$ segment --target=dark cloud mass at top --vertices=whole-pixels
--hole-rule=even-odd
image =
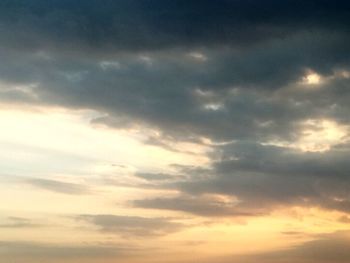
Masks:
[[[349,21],[349,4],[345,1],[332,2],[328,1],[256,1],[224,0],[217,2],[208,0],[198,1],[171,0],[161,1],[153,0],[109,1],[100,2],[95,0],[81,1],[61,1],[57,0],[43,1],[1,1],[1,16],[2,24],[12,29],[22,28],[28,30],[12,35],[14,39],[21,39],[25,41],[16,44],[34,48],[43,45],[43,40],[56,46],[78,44],[84,44],[88,47],[97,49],[108,47],[112,50],[153,50],[161,48],[182,47],[188,47],[214,45],[224,46],[231,45],[241,47],[250,46],[277,37],[284,37],[294,33],[299,30],[324,28],[332,30],[336,28],[342,31],[347,31],[346,25]],[[33,36],[24,35],[31,32]]]
[[[5,103],[28,104],[97,110],[102,116],[90,121],[116,128],[139,126],[156,129],[160,132],[160,138],[149,138],[153,145],[164,145],[164,141],[192,141],[202,143],[203,136],[215,142],[232,142],[225,145],[213,146],[212,167],[207,169],[197,168],[188,173],[207,173],[211,176],[176,182],[163,186],[181,191],[177,200],[160,198],[134,201],[136,205],[149,208],[178,210],[203,215],[254,215],[264,213],[279,205],[292,204],[305,204],[346,212],[350,212],[348,148],[350,57],[350,5],[348,1],[208,1],[157,1],[153,0],[107,1],[23,1],[0,1],[0,100]],[[346,128],[345,136],[322,152],[303,151],[291,147],[304,133],[305,124],[313,131],[323,130],[318,126],[324,119]],[[59,192],[80,193],[86,191],[75,185],[68,186],[55,181],[33,180],[29,184]],[[241,201],[237,207],[214,201],[208,203],[206,194],[222,194],[236,197]],[[144,179],[159,180],[161,173],[152,174],[145,172],[138,175]],[[322,81],[307,84],[307,74],[315,74]]]

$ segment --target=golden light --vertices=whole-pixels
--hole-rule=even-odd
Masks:
[[[296,147],[304,151],[319,152],[325,151],[329,150],[332,146],[337,144],[343,142],[346,138],[348,127],[343,125],[337,124],[336,122],[329,120],[308,120],[302,124],[302,131],[301,136],[295,144],[295,148]]]
[[[303,82],[304,84],[311,85],[315,85],[320,84],[322,79],[321,75],[318,74],[314,72],[312,72],[308,73],[305,77],[304,75]]]

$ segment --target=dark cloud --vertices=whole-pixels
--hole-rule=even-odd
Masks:
[[[285,205],[313,206],[350,213],[350,196],[348,190],[350,186],[348,158],[348,152],[335,148],[326,152],[301,152],[297,150],[282,147],[239,142],[221,147],[221,158],[213,164],[213,168],[203,171],[200,167],[199,172],[208,176],[199,177],[194,174],[189,180],[170,183],[166,183],[162,186],[172,189],[178,189],[182,193],[180,197],[165,197],[133,201],[137,207],[183,211],[200,215],[215,216],[245,216],[266,214]],[[237,201],[227,203],[207,198],[207,194],[216,194],[237,198]],[[186,171],[191,174],[193,168]]]
[[[88,222],[96,226],[103,232],[110,234],[117,234],[126,237],[133,237],[137,236],[139,237],[156,236],[160,235],[161,236],[181,230],[184,226],[183,224],[174,222],[170,219],[166,218],[151,218],[135,216],[128,216],[112,215],[104,214],[102,215],[82,215],[77,217],[77,220],[83,220]]]
[[[347,93],[343,87],[349,79],[331,85],[339,88],[316,92],[306,97],[302,89],[291,94],[277,94],[275,92],[299,81],[308,69],[312,69],[326,76],[332,75],[336,69],[349,69],[349,36],[346,31],[348,6],[345,2],[335,5],[317,1],[301,5],[289,0],[282,4],[277,1],[222,1],[218,2],[205,1],[200,4],[194,1],[131,1],[127,3],[119,1],[108,1],[103,5],[95,1],[74,3],[54,1],[50,3],[37,1],[30,5],[22,1],[6,2],[0,6],[3,15],[0,21],[3,31],[10,30],[10,38],[3,32],[0,42],[0,52],[3,61],[0,67],[1,80],[7,89],[0,89],[2,101],[16,103],[22,102],[49,105],[58,105],[73,108],[87,108],[99,111],[106,115],[92,121],[114,127],[125,128],[137,124],[159,129],[167,139],[197,140],[199,135],[209,137],[215,140],[289,138],[296,134],[296,124],[307,119],[330,117],[344,119],[348,107],[345,98]],[[150,137],[147,142],[174,149],[159,139]],[[344,99],[335,113],[331,108],[338,100],[339,92]],[[189,55],[194,49],[208,59],[201,60]],[[30,38],[24,42],[12,38]],[[322,100],[313,98],[322,94]]]
[[[268,146],[268,141],[292,143],[305,133],[302,124],[309,120],[319,121],[327,119],[343,125],[349,125],[350,35],[350,7],[347,1],[243,1],[235,0],[209,1],[106,1],[102,4],[97,1],[15,1],[0,2],[0,92],[2,103],[23,103],[65,107],[73,109],[93,109],[102,114],[91,122],[121,129],[133,127],[157,129],[159,136],[149,136],[145,142],[172,150],[177,141],[203,143],[202,136],[213,140],[211,157],[212,167],[187,170],[178,182],[165,182],[162,187],[180,190],[180,196],[173,199],[169,197],[135,201],[136,206],[190,212],[201,215],[245,215],[266,213],[282,205],[308,205],[346,212],[350,212],[349,181],[349,147],[346,143],[335,146],[328,151],[320,153],[304,152],[282,146]],[[28,179],[28,183],[48,190],[71,194],[90,193],[86,186],[44,179]],[[219,194],[238,198],[238,203],[229,205],[207,198],[207,194]],[[310,86],[302,82],[307,72],[316,72],[323,80]],[[149,181],[160,181],[165,177],[155,174],[142,173],[137,175]],[[215,143],[233,142],[224,146]]]
[[[4,44],[14,47],[33,49],[40,49],[50,47],[54,49],[69,49],[79,53],[80,48],[91,50],[101,49],[120,50],[150,50],[186,46],[231,45],[239,47],[250,46],[277,37],[281,38],[296,31],[307,28],[312,29],[321,27],[346,31],[349,20],[348,16],[350,6],[345,0],[334,3],[327,1],[309,1],[305,3],[290,1],[258,1],[224,0],[217,2],[206,0],[201,2],[180,0],[172,1],[159,1],[155,0],[139,1],[104,1],[103,6],[99,1],[93,0],[76,2],[52,0],[48,2],[39,0],[29,3],[23,0],[3,1],[0,6],[2,36]]]
[[[287,85],[301,80],[307,68],[312,68],[326,74],[332,74],[333,70],[340,68],[348,69],[346,54],[350,53],[339,46],[346,41],[343,37],[329,37],[326,32],[314,38],[305,34],[295,37],[280,40],[244,51],[224,50],[215,51],[207,62],[199,63],[186,60],[186,52],[178,51],[167,54],[148,54],[153,64],[147,65],[137,53],[114,59],[121,63],[121,68],[103,69],[99,64],[105,59],[68,58],[61,56],[46,58],[37,53],[10,54],[4,49],[2,58],[4,63],[0,67],[3,81],[7,83],[2,100],[8,102],[21,102],[48,105],[58,105],[73,108],[86,108],[98,110],[105,115],[92,121],[96,123],[102,123],[112,127],[123,128],[138,125],[160,129],[167,140],[198,140],[198,136],[205,136],[218,140],[249,139],[266,140],[280,138],[290,140],[298,134],[297,124],[308,119],[331,118],[344,122],[348,122],[347,112],[348,108],[346,86],[349,79],[334,81],[330,84],[330,88],[318,89],[308,93],[301,88],[289,93],[278,93],[275,89],[283,89]],[[164,141],[151,137],[147,142],[165,147]],[[303,50],[300,54],[295,55],[293,50]],[[340,52],[343,56],[337,55],[333,52]],[[18,90],[18,85],[25,86]],[[343,99],[338,100],[339,93]]]

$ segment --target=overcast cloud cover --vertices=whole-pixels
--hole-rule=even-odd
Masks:
[[[114,215],[102,209],[99,214],[77,213],[73,221],[94,225],[99,232],[146,239],[178,232],[192,224],[179,222],[185,218],[173,218],[166,213],[183,212],[184,217],[192,216],[213,220],[266,216],[288,207],[314,208],[347,216],[350,212],[350,143],[349,139],[350,111],[350,7],[349,1],[235,0],[125,0],[81,0],[2,0],[0,5],[0,103],[6,107],[41,107],[48,111],[57,107],[69,110],[91,110],[99,113],[88,120],[91,126],[118,131],[138,130],[145,146],[152,145],[175,153],[198,154],[187,149],[183,150],[179,145],[190,143],[210,149],[205,153],[208,165],[173,163],[169,173],[162,171],[139,171],[133,174],[128,184],[140,189],[168,191],[176,194],[132,196],[127,207],[146,214]],[[228,259],[214,259],[209,262],[264,262],[268,263],[297,262],[350,262],[350,254],[345,252],[349,236],[346,230],[327,235],[314,235],[312,239],[291,248]],[[42,250],[42,257],[60,260],[103,255],[110,257],[133,253],[133,249],[111,249],[110,245],[88,244],[82,248],[74,246],[68,249],[66,244],[55,247],[20,241],[3,240],[0,244],[0,258],[9,259],[12,254],[37,259]],[[31,187],[79,198],[97,193],[90,181],[77,182],[57,180],[48,176],[35,176],[21,181]],[[1,223],[1,228],[26,225],[31,221],[16,220],[12,223]],[[156,211],[162,215],[151,217],[148,211]]]

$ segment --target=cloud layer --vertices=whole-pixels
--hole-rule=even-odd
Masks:
[[[236,217],[252,218],[266,216],[282,208],[303,207],[341,214],[344,224],[350,212],[350,168],[349,164],[350,92],[350,4],[346,1],[318,1],[188,0],[159,0],[98,1],[38,0],[34,1],[15,0],[0,2],[0,107],[33,108],[48,112],[53,109],[84,110],[95,112],[88,120],[92,127],[135,136],[145,145],[161,148],[166,152],[201,157],[207,161],[189,166],[176,162],[165,169],[160,155],[158,162],[160,169],[149,170],[126,164],[123,169],[115,170],[104,164],[97,169],[90,169],[90,159],[83,162],[87,166],[84,184],[57,168],[47,168],[51,173],[27,176],[19,175],[21,183],[65,195],[56,198],[84,197],[105,199],[106,205],[118,206],[113,199],[123,197],[123,209],[135,210],[133,215],[104,211],[83,213],[81,209],[70,208],[76,223],[81,222],[94,226],[100,236],[156,239],[191,228],[167,215],[171,212],[211,220]],[[346,262],[349,258],[345,237],[338,233],[282,251],[289,259],[282,261],[279,252],[261,255],[272,262]],[[49,246],[36,243],[2,241],[0,255],[7,260],[17,250],[20,257],[35,257],[43,252],[43,257],[79,258],[83,254],[87,257],[106,255],[117,256],[120,250],[102,246],[83,247]],[[32,223],[23,217],[10,216],[0,229],[32,227]],[[137,193],[123,196],[132,185]],[[63,149],[61,154],[51,155],[61,159],[65,155]],[[73,167],[81,165],[69,157]],[[113,194],[113,186],[121,192]],[[103,191],[92,191],[96,187]],[[52,178],[66,178],[61,181]]]

